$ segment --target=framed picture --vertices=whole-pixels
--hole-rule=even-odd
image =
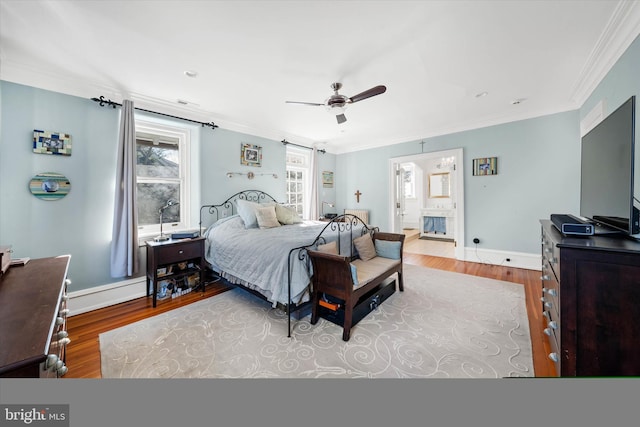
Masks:
[[[71,185],[69,179],[63,175],[56,173],[47,172],[36,175],[31,180],[29,184],[29,189],[34,196],[42,200],[52,201],[59,200],[66,196],[69,193]]]
[[[33,139],[33,153],[71,156],[72,151],[71,136],[68,134],[57,132],[34,130]]]
[[[329,171],[323,171],[322,174],[322,184],[324,188],[333,188],[334,179],[333,178],[333,172]]]
[[[481,158],[473,159],[473,176],[492,175],[497,175],[497,157],[491,157],[487,158]]]
[[[248,144],[242,144],[241,151],[241,164],[250,166],[254,166],[261,167],[262,157],[261,147],[256,145]]]

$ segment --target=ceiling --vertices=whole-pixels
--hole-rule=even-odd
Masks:
[[[557,0],[511,1],[309,1],[137,1],[42,1],[0,0],[0,79],[87,98],[103,96],[118,102],[130,98],[136,107],[215,124],[223,128],[304,145],[316,144],[330,152],[339,153],[415,140],[522,119],[577,109],[640,31],[640,6],[638,2]],[[349,105],[345,112],[348,121],[340,125],[326,107],[291,104],[284,101],[322,103],[332,94],[331,83],[342,82],[341,94],[351,96],[378,85],[386,85],[387,92]],[[185,71],[195,71],[196,77],[186,76]]]

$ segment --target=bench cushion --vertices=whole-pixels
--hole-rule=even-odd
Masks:
[[[398,260],[401,258],[402,242],[398,241],[391,241],[375,239],[375,250],[377,255],[381,257]]]
[[[376,256],[376,252],[374,244],[370,234],[367,233],[357,238],[353,239],[353,243],[356,248],[359,258],[366,261],[371,259]]]
[[[359,259],[352,262],[352,265],[356,267],[358,283],[354,285],[354,290],[364,286],[379,275],[400,264],[400,260],[395,260],[377,256],[366,261]]]

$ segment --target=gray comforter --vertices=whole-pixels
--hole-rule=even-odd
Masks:
[[[311,244],[327,223],[318,221],[312,221],[266,229],[252,228],[246,230],[242,220],[237,214],[216,222],[206,230],[205,257],[213,270],[233,283],[237,283],[260,292],[275,307],[277,303],[288,304],[288,256],[291,249]],[[308,300],[309,296],[307,292],[310,281],[310,273],[304,263],[298,260],[297,256],[292,256],[291,300],[296,303]]]

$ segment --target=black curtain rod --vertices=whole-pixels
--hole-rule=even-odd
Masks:
[[[295,146],[302,148],[311,149],[313,148],[309,147],[293,143],[287,141],[283,139],[281,142],[285,145],[289,144]],[[321,149],[317,151],[323,154],[325,154],[327,150]]]
[[[159,115],[173,118],[185,121],[201,124],[202,127],[209,127],[212,129],[218,128],[218,125],[215,125],[214,122],[207,123],[175,116],[171,115],[134,107],[135,110],[137,110]],[[91,100],[97,102],[102,106],[108,105],[115,109],[117,105],[118,106],[122,106],[122,104],[112,101],[109,99],[105,99],[102,95],[100,98],[91,98]]]

